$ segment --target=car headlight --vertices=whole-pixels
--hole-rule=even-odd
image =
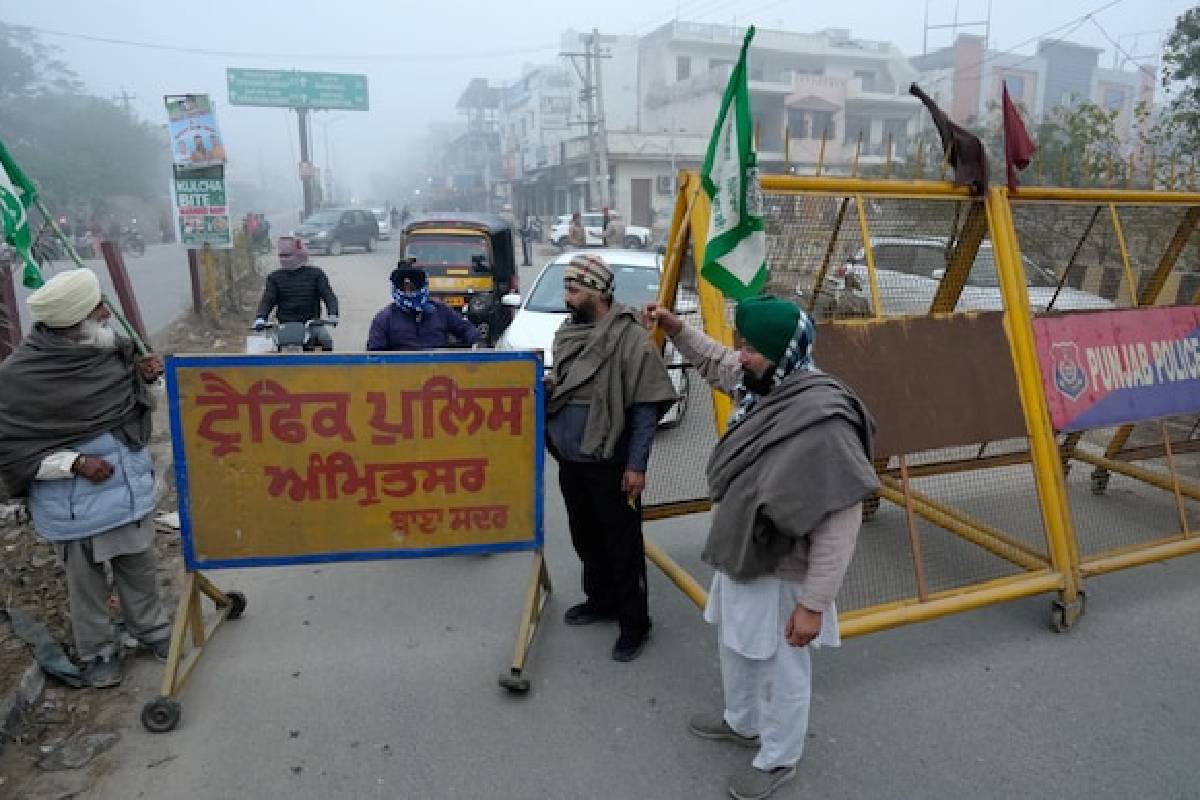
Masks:
[[[329,234],[328,235],[328,231],[321,231],[316,234],[316,238],[327,238]]]

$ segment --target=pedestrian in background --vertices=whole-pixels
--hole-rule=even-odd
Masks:
[[[619,212],[612,211],[607,222],[603,232],[604,243],[606,247],[612,248],[621,247],[624,242],[626,227]]]
[[[559,463],[559,483],[566,505],[572,541],[581,562],[585,601],[569,608],[564,615],[568,626],[616,620],[621,630],[610,655],[623,663],[638,657],[650,632],[640,503],[656,424],[677,398],[664,364],[639,321],[638,311],[613,302],[614,274],[602,257],[578,253],[567,266],[564,277],[564,301],[571,314],[555,334],[546,427],[550,451]]]
[[[707,465],[707,478],[715,507],[702,558],[715,569],[704,619],[716,625],[724,699],[724,713],[692,717],[688,728],[697,736],[758,750],[750,766],[730,779],[727,790],[736,800],[764,799],[793,777],[806,740],[811,690],[810,647],[840,645],[834,601],[851,558],[861,523],[861,502],[880,486],[871,462],[874,421],[861,401],[847,386],[816,368],[811,353],[816,332],[808,315],[791,302],[773,297],[758,297],[739,302],[734,317],[740,348],[727,348],[653,303],[647,309],[647,322],[660,325],[682,356],[713,386],[733,396],[737,406]]]
[[[577,211],[573,213],[568,230],[568,243],[573,248],[582,248],[586,246],[587,242],[587,235],[586,230],[583,224],[581,213]]]

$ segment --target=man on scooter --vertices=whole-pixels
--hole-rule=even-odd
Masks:
[[[401,351],[445,348],[452,345],[451,335],[462,345],[473,346],[480,342],[479,330],[460,313],[444,303],[430,298],[427,275],[424,270],[412,267],[406,260],[390,275],[392,302],[378,313],[372,322],[366,347],[367,351]]]
[[[308,264],[308,253],[301,240],[290,237],[279,237],[278,250],[281,268],[272,272],[267,279],[263,295],[257,310],[254,327],[257,331],[263,329],[272,310],[276,310],[276,316],[279,323],[300,322],[321,319],[321,304],[325,307],[325,321],[336,326],[338,319],[338,300],[332,289],[326,274],[321,268]],[[333,349],[332,335],[325,326],[313,326],[312,333],[315,343],[328,352]]]

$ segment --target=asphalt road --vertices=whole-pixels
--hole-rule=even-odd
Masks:
[[[690,603],[652,568],[649,582],[654,631],[643,657],[628,665],[609,660],[615,627],[567,628],[560,613],[579,599],[578,574],[552,463],[547,474],[547,557],[555,588],[529,664],[534,690],[524,698],[507,695],[495,684],[510,655],[531,558],[520,555],[210,572],[220,586],[243,591],[250,602],[244,619],[222,626],[182,696],[184,721],[173,734],[150,735],[137,722],[141,704],[157,692],[159,665],[142,660],[121,690],[130,693],[130,706],[118,724],[123,738],[94,771],[45,776],[34,797],[54,797],[85,788],[87,798],[548,798],[723,797],[725,778],[750,760],[748,752],[693,738],[684,729],[690,713],[720,708],[720,686],[713,632]],[[1075,630],[1061,637],[1047,630],[1048,598],[1035,598],[859,639],[818,653],[809,748],[796,780],[776,796],[836,798],[1187,798],[1200,796],[1195,754],[1200,744],[1200,695],[1194,690],[1200,626],[1195,623],[1200,559],[1192,558],[1104,577],[1090,582],[1089,613]],[[339,350],[364,340],[370,315],[386,301],[391,247],[379,254],[318,258],[344,300]],[[647,532],[705,584],[710,574],[697,559],[708,516],[647,524]],[[681,427],[660,436],[659,458],[706,412],[701,401]],[[1035,515],[1030,495],[1001,500],[1000,509]],[[1137,526],[1136,514],[1124,514],[1119,524]]]

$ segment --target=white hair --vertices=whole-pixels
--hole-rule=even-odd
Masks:
[[[111,326],[108,320],[102,322],[91,319],[85,319],[80,323],[79,334],[79,343],[86,346],[95,347],[102,350],[116,350],[118,334]]]

